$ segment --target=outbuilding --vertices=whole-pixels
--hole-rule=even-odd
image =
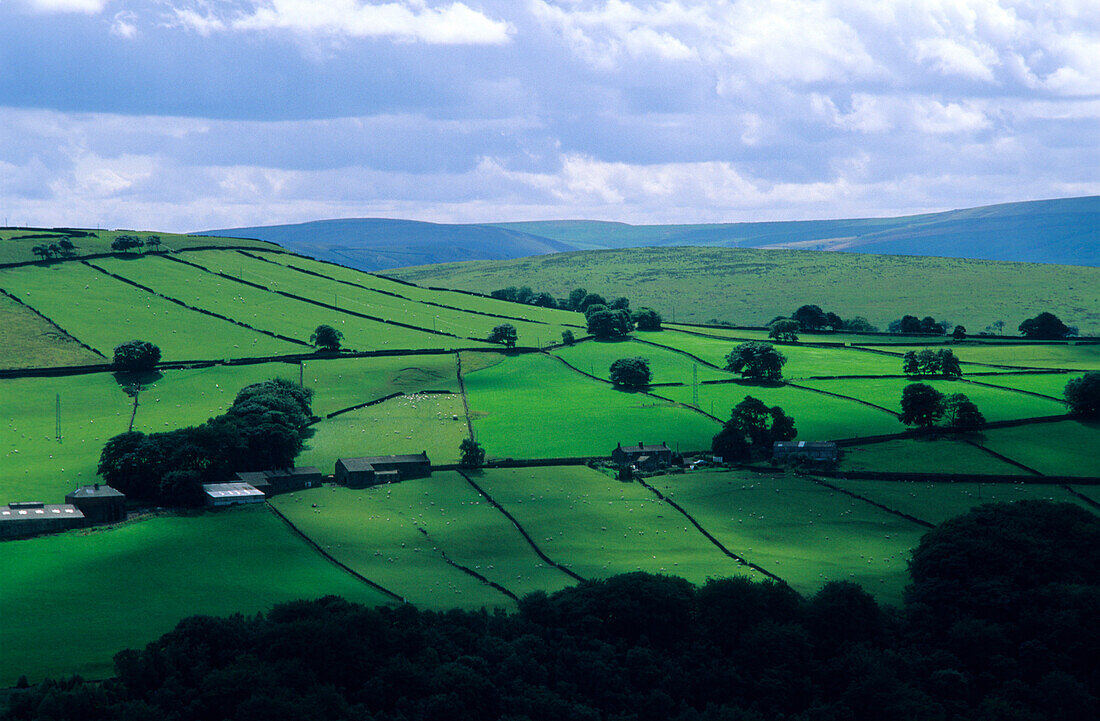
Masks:
[[[228,482],[230,483],[204,484],[203,489],[206,506],[226,506],[236,504],[260,503],[264,501],[265,494],[250,484],[243,482]]]
[[[238,481],[250,484],[268,496],[322,486],[323,477],[319,469],[313,466],[250,472],[240,472],[236,473]]]
[[[773,443],[773,460],[783,460],[789,458],[804,458],[809,461],[821,463],[835,462],[838,458],[838,447],[835,442],[821,441],[816,442],[804,441],[778,441]]]
[[[83,513],[73,505],[46,504],[42,502],[14,502],[0,508],[0,538],[23,538],[45,533],[49,533],[84,527],[86,523]]]
[[[644,470],[653,470],[660,467],[671,465],[672,457],[672,450],[666,443],[656,444],[647,444],[640,442],[635,446],[623,446],[620,442],[611,454],[612,461],[621,466],[626,465],[633,465]]]
[[[97,524],[114,523],[126,520],[126,495],[107,485],[97,483],[92,485],[81,486],[65,496],[66,503],[74,506],[80,510],[89,524]]]
[[[418,454],[390,455],[339,459],[336,463],[334,476],[337,483],[353,488],[359,488],[413,478],[427,477],[431,476],[431,464],[425,450]]]

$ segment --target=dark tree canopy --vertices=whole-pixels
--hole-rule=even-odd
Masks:
[[[957,378],[963,375],[960,362],[951,349],[940,349],[924,349],[920,351],[907,351],[903,357],[903,372],[907,375],[927,375]]]
[[[642,307],[632,313],[631,318],[638,330],[647,331],[661,331],[662,318],[656,310],[646,307]]]
[[[462,440],[460,444],[460,465],[466,468],[480,468],[484,463],[486,452],[480,443],[471,438],[467,437]]]
[[[980,430],[985,424],[986,420],[975,403],[962,393],[955,393],[946,397],[944,403],[944,416],[950,427],[962,430]]]
[[[1100,372],[1092,371],[1067,382],[1064,391],[1065,400],[1072,413],[1092,418],[1100,417]]]
[[[648,385],[651,379],[651,372],[648,360],[641,357],[620,358],[611,364],[609,370],[609,378],[615,386],[626,388],[639,388]]]
[[[609,306],[608,301],[601,295],[593,293],[588,293],[579,302],[576,309],[584,313],[590,306],[598,305]]]
[[[577,288],[571,291],[567,299],[568,309],[582,311],[581,303],[588,294],[584,288]]]
[[[769,326],[769,338],[781,341],[798,341],[797,333],[801,327],[798,321],[791,319],[779,319],[772,322]]]
[[[150,342],[139,340],[133,340],[118,345],[114,348],[113,357],[113,367],[118,370],[131,371],[145,371],[153,369],[160,360],[161,354],[160,348]]]
[[[924,428],[930,427],[944,415],[944,395],[931,386],[924,383],[911,383],[904,388],[901,400],[902,415],[900,420],[907,425],[914,425]]]
[[[751,396],[747,396],[731,410],[731,419],[724,423],[722,430],[712,438],[712,452],[726,460],[745,460],[770,457],[773,443],[777,441],[792,440],[796,435],[793,417],[788,416],[779,406],[769,407],[761,401]]]
[[[800,324],[801,330],[814,330],[822,328],[826,326],[828,322],[827,314],[818,305],[812,304],[807,304],[800,307],[793,312],[791,317]]]
[[[514,325],[509,323],[504,323],[496,326],[491,330],[487,338],[489,342],[502,344],[509,348],[515,347],[517,340],[517,331]]]
[[[1056,316],[1048,312],[1043,312],[1035,317],[1023,321],[1019,326],[1019,330],[1026,338],[1050,340],[1062,339],[1071,334],[1071,329]]]
[[[782,367],[786,361],[786,357],[771,344],[759,342],[747,342],[737,345],[726,357],[726,370],[740,373],[742,377],[773,381],[779,380],[782,376]]]
[[[588,317],[587,331],[598,339],[607,339],[625,336],[634,329],[628,311],[603,309],[592,313]]]
[[[562,331],[562,341],[564,345],[573,345],[575,342],[575,336],[572,330],[568,329]]]
[[[310,340],[311,344],[319,348],[326,350],[334,351],[340,348],[343,337],[342,332],[327,324],[323,324],[316,327],[311,335]]]

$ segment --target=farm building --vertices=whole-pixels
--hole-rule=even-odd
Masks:
[[[251,472],[237,472],[237,480],[251,485],[268,496],[310,488],[319,487],[323,480],[321,472],[318,468],[310,466],[286,469],[270,470]]]
[[[664,466],[670,465],[672,460],[672,450],[663,441],[660,445],[639,443],[635,446],[624,446],[620,443],[611,453],[612,461],[620,465],[633,465],[644,470],[652,470]]]
[[[809,460],[819,462],[835,462],[838,457],[838,448],[836,442],[778,441],[773,444],[773,459],[780,460],[794,456],[803,457]]]
[[[42,502],[21,502],[0,506],[0,538],[19,538],[83,527],[87,524],[83,513],[73,505],[46,504]]]
[[[264,501],[265,494],[247,482],[229,482],[231,483],[204,484],[203,489],[205,500],[207,506],[226,506],[236,504],[258,503]]]
[[[71,492],[65,496],[66,503],[74,506],[80,510],[89,524],[113,523],[125,520],[126,516],[126,496],[109,485],[96,484],[83,486]]]
[[[430,461],[425,451],[419,454],[396,455],[339,459],[335,466],[335,480],[339,484],[354,488],[359,488],[413,478],[427,477],[431,475]]]

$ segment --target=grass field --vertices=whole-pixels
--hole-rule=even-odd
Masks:
[[[507,596],[447,563],[439,552],[437,542],[417,529],[428,529],[439,521],[430,492],[433,478],[356,490],[333,487],[313,489],[274,498],[272,503],[305,533],[341,562],[419,606],[437,609],[453,608],[510,607],[514,604]],[[451,510],[459,516],[479,510],[459,507]],[[470,500],[479,500],[471,489]],[[523,543],[517,534],[516,544]]]
[[[1063,403],[1050,399],[958,381],[894,378],[874,379],[801,381],[802,385],[860,399],[892,409],[900,413],[900,405],[903,389],[912,382],[920,382],[930,385],[945,395],[961,393],[969,397],[978,407],[988,421],[1012,420],[1016,419],[1063,414],[1066,410]]]
[[[276,248],[273,244],[262,241],[236,238],[225,238],[209,236],[192,236],[169,233],[122,230],[95,230],[93,237],[69,237],[75,246],[74,257],[112,252],[110,245],[120,235],[136,236],[144,240],[151,235],[160,236],[162,243],[159,250],[175,250],[206,246],[226,246],[254,248],[258,250]],[[31,250],[35,245],[47,245],[58,242],[64,235],[48,229],[26,229],[4,228],[0,230],[0,263],[12,263],[38,260]]]
[[[575,367],[598,377],[609,380],[609,368],[614,361],[626,357],[645,357],[649,362],[653,383],[691,383],[693,379],[693,368],[698,381],[739,378],[736,374],[717,370],[699,363],[684,355],[664,348],[632,340],[616,341],[589,341],[556,349],[554,353]],[[638,334],[647,340],[651,334]]]
[[[314,425],[315,435],[309,439],[297,462],[301,465],[317,465],[326,474],[332,472],[337,458],[348,457],[416,453],[426,450],[431,461],[438,464],[457,463],[459,459],[459,445],[467,435],[467,425],[461,395],[403,395],[378,404],[321,421]]]
[[[262,505],[184,516],[157,517],[93,532],[73,532],[0,544],[0,610],[5,620],[0,626],[0,686],[10,686],[24,672],[33,682],[46,675],[79,673],[91,679],[110,676],[112,654],[125,647],[140,647],[171,629],[181,618],[195,614],[256,613],[277,603],[332,594],[371,605],[387,604],[388,598],[327,562]]]
[[[788,386],[763,385],[734,383],[698,385],[699,408],[721,419],[728,419],[732,408],[747,396],[757,398],[769,406],[780,406],[790,416],[794,418],[799,440],[826,440],[901,432],[905,429],[896,417],[884,411],[851,401]],[[693,399],[693,388],[687,386],[654,389],[661,395],[689,405]]]
[[[560,325],[547,325],[515,320],[505,321],[501,318],[450,309],[397,297],[298,272],[289,268],[240,254],[221,251],[200,251],[186,254],[185,259],[210,269],[278,290],[368,315],[380,317],[423,328],[443,331],[464,338],[485,338],[496,325],[507,322],[517,328],[518,344],[532,346],[560,341],[564,327]],[[385,281],[391,285],[406,288],[390,281]]]
[[[1016,389],[1046,395],[1061,400],[1064,396],[1065,385],[1072,379],[1079,378],[1083,374],[1071,373],[1046,373],[1042,374],[999,374],[994,377],[984,377],[974,378],[974,380],[1004,388]]]
[[[657,487],[668,494],[729,548],[787,581],[800,593],[812,594],[830,580],[855,581],[883,602],[898,603],[907,578],[906,565],[908,554],[925,531],[924,527],[802,478],[778,474],[767,476],[741,472],[704,471],[653,479]]]
[[[922,438],[881,442],[843,449],[839,466],[840,470],[927,473],[989,474],[1029,476],[1027,472],[967,443],[951,439],[941,439],[931,440]]]
[[[987,483],[853,480],[830,480],[831,483],[892,509],[931,523],[937,524],[968,512],[971,508],[987,503],[1027,500],[1043,500],[1076,503],[1088,508],[1087,504],[1082,503],[1066,490],[1056,485],[1016,483]]]
[[[225,321],[190,310],[104,275],[80,263],[68,262],[44,267],[30,266],[0,270],[0,285],[62,326],[67,332],[110,357],[117,344],[137,338],[149,341],[161,348],[163,360],[252,357],[303,352],[306,348],[261,334]],[[171,263],[162,259],[117,261],[124,268],[144,268],[144,262]]]
[[[56,327],[27,308],[0,294],[0,369],[8,369],[76,365],[100,363],[105,360],[81,346],[70,337],[58,331]]]
[[[988,430],[982,442],[984,446],[1048,475],[1060,475],[1100,477],[1100,422],[1070,421]]]
[[[623,483],[586,467],[558,467],[553,468],[503,469],[486,470],[474,477],[475,481],[518,520],[548,557],[586,578],[598,578],[637,570],[678,575],[698,584],[710,577],[748,576],[758,578],[756,572],[723,554],[678,512],[636,483]]]
[[[1100,370],[1100,344],[1054,344],[1050,345],[1021,343],[1008,345],[978,344],[956,345],[951,348],[957,357],[964,362],[1032,368],[1079,370]],[[890,348],[891,352],[904,352],[908,350],[920,350],[920,347],[899,346]]]
[[[683,247],[661,247],[565,253],[500,261],[477,261],[400,269],[389,274],[414,282],[485,292],[511,285],[526,285],[561,296],[578,286],[600,294],[628,296],[634,307],[653,306],[669,321],[704,323],[714,318],[740,325],[762,325],[778,315],[787,315],[804,303],[814,303],[845,318],[860,315],[881,328],[906,314],[947,319],[975,332],[1000,319],[1013,330],[1025,319],[1048,310],[1086,334],[1100,334],[1100,268],[940,258],[803,251]]]
[[[622,392],[577,373],[550,357],[536,354],[511,357],[495,365],[471,373],[466,366],[466,358],[476,354],[463,354],[465,383],[476,436],[491,458],[549,458],[609,455],[617,442],[634,443],[640,440],[665,441],[674,449],[695,450],[709,448],[712,436],[719,430],[716,423],[693,411],[637,393]]]

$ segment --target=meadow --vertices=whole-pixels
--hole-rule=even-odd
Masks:
[[[95,531],[80,531],[0,543],[0,605],[5,621],[0,627],[0,686],[11,686],[21,673],[36,681],[44,676],[78,673],[88,678],[104,678],[110,674],[112,653],[126,647],[140,647],[173,628],[181,618],[197,613],[222,615],[265,611],[278,603],[333,594],[375,606],[393,601],[325,560],[266,508],[253,506],[178,516],[153,517]]]
[[[1084,343],[1079,344],[1065,343],[1054,344],[1022,343],[1001,345],[970,343],[951,346],[952,350],[959,359],[965,363],[976,363],[1023,368],[1078,370],[1100,370],[1100,344]],[[898,346],[890,348],[891,352],[903,353],[909,350],[920,350],[921,346]]]
[[[213,246],[228,247],[241,247],[259,250],[270,250],[279,248],[273,244],[258,240],[209,236],[197,236],[169,233],[123,230],[103,230],[85,231],[92,235],[82,237],[48,229],[34,229],[4,228],[0,231],[0,264],[34,261],[38,258],[32,252],[32,247],[57,243],[65,236],[75,245],[74,257],[112,252],[111,243],[121,235],[127,235],[146,240],[153,234],[162,240],[161,251]]]
[[[1100,425],[1097,421],[1068,420],[1063,422],[987,430],[981,442],[983,446],[1009,457],[1046,475],[1088,476],[1100,477],[1100,454],[1097,442]]]
[[[652,375],[652,383],[692,383],[695,377],[698,381],[715,380],[729,380],[739,378],[736,374],[717,370],[699,363],[684,355],[664,348],[635,340],[620,340],[616,341],[593,341],[557,348],[552,353],[580,370],[609,381],[609,367],[615,360],[628,357],[642,357],[648,360]],[[648,340],[650,334],[635,334]]]
[[[1071,380],[1082,376],[1078,373],[1043,373],[1041,374],[999,374],[994,377],[982,377],[972,379],[980,382],[1001,387],[1042,394],[1060,400],[1064,398],[1064,391],[1066,384]]]
[[[839,465],[839,470],[852,471],[884,471],[920,473],[1015,475],[1029,476],[1028,472],[1004,461],[962,440],[943,438],[932,439],[918,438],[895,440],[844,448]]]
[[[52,324],[26,307],[5,296],[0,295],[0,369],[6,369],[65,366],[101,363],[104,359],[83,347]]]

